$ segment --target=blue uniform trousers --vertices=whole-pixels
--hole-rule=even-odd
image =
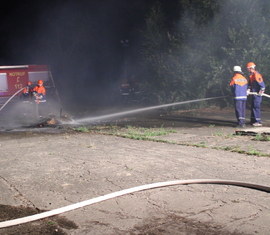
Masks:
[[[257,122],[261,124],[261,105],[262,97],[260,96],[255,95],[252,97],[251,112],[251,120],[250,120],[252,124]]]
[[[245,124],[246,108],[246,100],[239,100],[235,99],[234,101],[235,105],[235,112],[238,122],[239,125],[241,125]]]

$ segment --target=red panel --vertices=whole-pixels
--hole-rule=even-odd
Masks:
[[[24,87],[25,87],[28,80],[28,71],[26,70],[17,69],[15,70],[10,70],[5,72],[7,72],[8,84],[8,95],[12,95],[19,90]]]
[[[49,71],[49,66],[47,65],[23,65],[21,66],[0,66],[0,73],[5,73],[7,74],[8,84],[8,92],[2,92],[0,93],[0,97],[7,97],[11,96],[15,93],[22,88],[26,86],[28,79],[28,72],[45,71]],[[20,92],[18,96],[21,94]]]

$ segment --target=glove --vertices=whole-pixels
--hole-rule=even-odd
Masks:
[[[247,97],[249,95],[250,91],[250,89],[248,89],[247,92]]]
[[[263,96],[264,91],[260,90],[258,94],[258,96]]]

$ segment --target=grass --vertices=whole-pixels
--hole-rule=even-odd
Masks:
[[[235,134],[227,134],[226,138],[227,136],[227,138],[231,138],[235,137]]]
[[[153,138],[153,137],[165,135],[171,133],[176,133],[176,131],[171,129],[167,130],[166,131],[163,127],[159,128],[147,128],[139,127],[127,126],[126,129],[125,133],[123,135],[124,137],[139,140],[148,140]]]
[[[79,127],[75,129],[76,131],[81,132],[89,132],[88,128],[84,126],[80,127]]]
[[[209,148],[226,151],[233,152],[241,154],[251,155],[255,156],[264,157],[270,157],[270,154],[261,153],[261,152],[257,150],[252,146],[250,144],[249,149],[250,150],[246,151],[241,149],[241,146],[235,146],[231,147],[225,146],[215,146],[211,147],[207,146],[205,142],[200,142],[202,143],[182,143],[179,145],[189,146],[198,147]]]
[[[95,147],[95,145],[90,143],[87,147],[87,148],[91,148]]]
[[[204,147],[204,148],[208,147],[205,142],[200,142],[202,143],[197,144],[196,147]]]
[[[137,127],[131,126],[129,125],[125,127],[121,127],[114,125],[109,124],[111,125],[95,126],[91,126],[91,130],[85,126],[74,129],[79,132],[94,132],[98,133],[114,135],[137,140],[154,140],[154,137],[159,136],[165,135],[171,133],[176,133],[176,131],[172,129],[164,129],[163,127],[157,128],[151,128]]]
[[[256,150],[253,146],[249,146],[249,150],[248,154],[251,155],[256,155],[260,156],[262,154],[260,152]]]
[[[257,134],[254,138],[254,140],[259,141],[270,141],[270,136],[268,135],[261,134]]]
[[[213,147],[213,149],[215,149],[227,151],[234,152],[236,153],[249,155],[258,156],[270,157],[270,155],[268,154],[261,153],[260,151],[256,150],[253,146],[249,146],[249,151],[241,150],[240,147],[242,146],[236,146],[234,147]]]
[[[224,135],[222,131],[219,131],[214,134],[217,136],[223,136]]]
[[[249,146],[249,151],[241,150],[241,146],[235,146],[231,147],[225,146],[207,146],[206,142],[194,143],[177,143],[173,141],[164,140],[156,138],[156,137],[169,134],[170,133],[177,133],[177,131],[172,129],[166,129],[162,127],[158,128],[151,128],[137,127],[128,125],[124,127],[121,127],[113,124],[96,126],[87,127],[85,126],[74,129],[79,132],[92,132],[104,134],[117,136],[137,140],[145,140],[171,144],[176,144],[186,146],[209,148],[226,151],[249,155],[258,156],[263,156],[270,157],[270,154],[266,154],[262,153],[254,148],[253,146]],[[242,136],[235,134],[230,134],[226,135],[221,131],[214,133],[215,136],[226,138],[237,138]],[[270,137],[265,135],[257,135],[253,140],[262,141],[270,141]],[[90,148],[95,145],[91,144],[86,147]],[[210,125],[209,127],[214,127],[214,125]]]

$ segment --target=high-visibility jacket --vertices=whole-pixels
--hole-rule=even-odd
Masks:
[[[23,94],[26,95],[27,95],[31,94],[33,90],[30,86],[26,86],[23,90]]]
[[[250,74],[249,79],[250,77],[249,84],[249,90],[250,88],[252,92],[256,92],[258,93],[260,91],[265,91],[265,86],[262,76],[259,72],[255,71],[254,73]]]
[[[247,94],[248,82],[246,78],[240,73],[238,73],[236,72],[232,78],[230,84],[231,90],[233,94],[234,98],[234,99],[239,100],[247,100]]]
[[[37,86],[33,89],[33,93],[38,93],[36,94],[41,95],[45,96],[46,94],[46,90],[44,86]]]

